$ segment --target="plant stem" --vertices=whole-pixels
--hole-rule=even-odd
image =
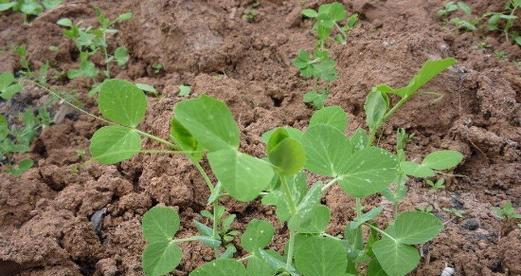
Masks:
[[[176,145],[168,141],[156,136],[140,130],[139,129],[135,129],[138,133],[144,136],[152,139],[156,141],[166,145],[172,148],[175,148],[176,146]]]
[[[363,210],[363,206],[361,202],[361,199],[357,197],[355,199],[355,210],[357,218],[360,218],[362,215]]]
[[[296,233],[290,230],[289,235],[288,247],[288,251],[286,265],[286,270],[289,271],[290,271],[292,265],[292,261],[294,252],[295,239]]]
[[[370,131],[368,145],[369,146],[373,144],[378,128],[386,122],[393,114],[409,100],[410,100],[411,96],[405,96],[402,98],[386,113],[385,114],[380,123],[378,127],[377,127],[373,130]]]
[[[378,228],[379,227],[372,226],[374,225],[364,223],[364,225],[365,225],[371,228],[372,229],[373,229],[390,239],[394,241],[396,241],[396,239],[384,231]]]
[[[341,180],[341,178],[337,178],[339,177],[335,178],[330,181],[325,185],[323,186],[325,187],[322,187],[321,191],[324,192],[330,187],[335,184],[338,180]]]
[[[218,234],[218,225],[217,216],[218,202],[217,200],[213,202],[213,218],[212,233],[212,237],[217,240],[220,240],[220,238]],[[219,254],[219,252],[218,248],[214,248],[214,252],[215,258],[217,258]]]
[[[202,167],[199,162],[192,162],[193,164],[199,172],[203,178],[205,182],[210,190],[211,193],[213,193],[215,188],[210,179],[208,175],[204,169]]]

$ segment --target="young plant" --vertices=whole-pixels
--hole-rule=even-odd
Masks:
[[[24,20],[27,21],[27,16],[36,16],[40,14],[46,10],[49,10],[54,8],[61,4],[64,0],[4,0],[0,0],[0,12],[4,11],[11,10],[15,12],[20,12],[24,14]]]
[[[96,131],[91,139],[90,151],[93,159],[104,164],[114,164],[131,158],[140,153],[183,154],[201,174],[210,192],[208,203],[212,211],[203,210],[202,215],[210,219],[211,227],[196,221],[199,236],[175,238],[180,226],[179,214],[172,208],[164,206],[153,207],[143,216],[142,229],[147,244],[143,254],[143,269],[146,275],[166,275],[182,261],[180,243],[198,241],[214,249],[214,260],[192,271],[190,275],[301,275],[306,276],[355,275],[366,269],[369,275],[406,275],[419,264],[420,255],[414,245],[425,243],[437,235],[442,229],[442,222],[432,214],[414,211],[396,212],[385,228],[378,227],[373,221],[386,206],[379,206],[364,212],[363,198],[386,192],[394,181],[406,181],[407,175],[400,165],[406,161],[405,151],[394,154],[373,144],[378,129],[398,109],[415,95],[417,91],[433,78],[454,63],[453,59],[427,61],[406,87],[395,88],[385,85],[376,86],[369,95],[365,107],[369,132],[359,129],[349,136],[345,136],[348,120],[345,112],[338,106],[326,107],[314,113],[306,130],[285,127],[272,129],[263,135],[266,146],[266,156],[262,159],[240,151],[240,132],[231,112],[223,102],[205,95],[177,102],[170,125],[170,138],[166,140],[138,129],[139,124],[143,121],[147,105],[146,95],[130,82],[119,80],[108,80],[102,84],[98,101],[102,118],[91,115],[110,124]],[[262,204],[275,206],[277,219],[286,224],[288,235],[287,243],[283,253],[268,249],[275,233],[273,225],[265,220],[251,220],[240,238],[240,247],[249,254],[234,260],[235,246],[230,243],[238,233],[229,228],[234,215],[227,215],[219,200],[226,196],[246,203],[260,197]],[[330,209],[321,203],[321,198],[332,186],[337,185],[356,201],[354,220],[347,224],[343,235],[325,233],[331,217]],[[453,154],[443,151],[426,158],[420,165],[432,170],[444,170],[456,166]],[[142,149],[142,138],[149,138],[161,144],[166,148]],[[327,179],[326,184],[320,181],[308,186],[308,175],[312,173]],[[205,157],[217,182],[213,182],[200,163]],[[400,148],[404,150],[407,136],[404,132],[400,134]],[[391,95],[401,99],[391,107]],[[362,235],[364,228],[370,231],[368,236]]]
[[[116,19],[111,20],[98,9],[96,11],[99,26],[95,28],[93,27],[84,27],[68,18],[62,18],[56,23],[65,28],[64,32],[64,36],[74,41],[76,47],[80,54],[80,68],[68,70],[67,76],[71,79],[82,77],[87,78],[96,78],[99,73],[95,65],[90,58],[97,53],[101,53],[104,57],[105,68],[103,72],[105,78],[109,79],[111,77],[110,66],[112,62],[119,66],[123,66],[128,62],[129,58],[128,49],[124,47],[117,47],[111,55],[107,39],[112,35],[119,31],[113,28],[115,24],[130,20],[133,17],[131,12],[120,14]]]
[[[520,213],[514,208],[513,207],[511,202],[507,201],[506,203],[505,201],[501,207],[493,207],[492,210],[493,215],[497,218],[501,220],[508,220],[521,219],[521,213]]]
[[[500,31],[502,30],[504,34],[507,41],[511,40],[520,47],[521,45],[521,35],[516,31],[512,31],[514,24],[517,19],[516,10],[521,7],[521,0],[508,0],[505,5],[505,10],[501,12],[490,12],[485,14],[484,17],[488,17],[487,26],[488,31]]]
[[[450,1],[445,4],[443,8],[442,8],[437,11],[437,15],[442,18],[448,17],[453,13],[459,11],[463,12],[465,18],[455,17],[449,21],[459,29],[470,31],[477,31],[477,24],[479,20],[471,18],[472,11],[469,5],[464,2],[460,1],[456,2]]]
[[[2,72],[4,73],[0,73],[0,97],[4,99],[4,100],[8,100],[10,99],[16,94],[22,90],[22,85],[17,82],[14,76],[11,72]]]
[[[315,23],[313,28],[317,39],[315,50],[311,52],[304,50],[300,50],[297,56],[293,61],[293,65],[298,68],[301,76],[305,78],[315,78],[318,85],[320,81],[327,82],[335,81],[337,77],[336,62],[330,58],[329,54],[326,48],[328,41],[336,28],[337,32],[334,40],[338,43],[346,44],[347,38],[347,32],[355,26],[358,19],[358,15],[354,14],[348,17],[344,5],[335,2],[330,4],[324,4],[319,7],[318,11],[311,9],[306,9],[301,13],[306,17],[314,19]],[[322,108],[329,92],[328,88],[318,88],[313,91],[307,92],[304,96],[304,102],[309,103],[316,109]],[[341,25],[344,20],[346,24]]]

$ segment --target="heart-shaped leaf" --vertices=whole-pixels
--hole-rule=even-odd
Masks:
[[[144,118],[147,106],[147,102],[145,94],[133,84],[127,81],[114,79],[104,81],[101,87],[98,102],[100,111],[105,118],[125,126],[135,128]]]
[[[112,164],[129,159],[141,151],[141,137],[135,130],[120,126],[106,126],[99,129],[95,132],[91,139],[90,150],[93,159],[103,164]]]

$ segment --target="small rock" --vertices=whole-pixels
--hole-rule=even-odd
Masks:
[[[103,219],[104,216],[107,210],[107,208],[102,208],[94,213],[91,217],[90,219],[92,228],[98,236],[101,236],[101,230]]]
[[[480,226],[479,220],[472,218],[473,219],[469,219],[464,223],[463,227],[469,230],[473,231],[479,228]]]

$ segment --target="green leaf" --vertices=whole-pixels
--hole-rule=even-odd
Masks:
[[[133,13],[131,12],[125,12],[127,13],[120,14],[117,19],[118,22],[128,21],[129,20],[133,17]]]
[[[63,3],[63,0],[43,0],[42,3],[44,6],[46,10],[54,9],[55,8],[62,3]]]
[[[219,259],[221,260],[216,260],[205,264],[190,273],[190,276],[232,276],[230,275],[237,276],[248,276],[245,267],[240,262],[230,259]]]
[[[17,3],[15,2],[9,2],[7,3],[0,3],[0,12],[3,11],[4,11],[8,10],[17,5]]]
[[[97,130],[91,138],[90,151],[93,159],[103,164],[112,164],[129,159],[141,151],[141,137],[137,132],[131,129],[119,126],[106,126]]]
[[[442,230],[443,226],[440,220],[435,216],[429,213],[421,212],[406,212],[399,214],[391,228],[395,238],[401,243],[411,245],[425,243],[433,238]]]
[[[74,79],[82,77],[89,78],[94,78],[97,76],[98,72],[94,63],[88,60],[88,54],[84,52],[80,53],[80,65],[78,69],[70,69],[67,73],[67,77],[70,79]]]
[[[3,90],[2,89],[0,95],[3,99],[7,100],[10,100],[12,97],[23,89],[22,85],[18,83],[16,83],[14,84],[9,86]]]
[[[284,175],[294,175],[303,168],[306,161],[303,145],[298,141],[294,139],[290,138],[286,138],[275,146],[274,148],[268,151],[269,160],[275,167],[279,174]]]
[[[369,137],[365,130],[361,128],[358,128],[355,132],[350,138],[349,140],[352,145],[353,145],[354,151],[359,151],[365,149],[368,145],[369,141]]]
[[[254,254],[249,257],[248,260],[247,270],[247,274],[251,276],[273,276],[275,272],[275,269],[271,267],[268,263],[261,258],[261,257]]]
[[[458,165],[462,161],[464,156],[460,152],[449,150],[444,150],[440,151],[433,152],[426,156],[421,165],[436,170],[445,170],[450,169]]]
[[[2,91],[4,90],[12,84],[15,80],[15,79],[14,75],[10,72],[4,72],[0,74],[0,91]]]
[[[306,211],[299,209],[295,215],[291,217],[288,223],[288,228],[298,233],[321,233],[325,231],[330,221],[331,213],[328,207],[320,204],[316,204],[310,208]]]
[[[469,5],[464,2],[460,1],[458,1],[457,4],[458,8],[462,11],[468,16],[472,15],[471,14],[471,9]]]
[[[167,274],[173,270],[181,262],[182,254],[182,250],[178,247],[174,241],[164,240],[166,241],[161,241],[149,243],[145,248],[143,253],[142,260],[143,270],[146,276],[158,276]]]
[[[7,137],[9,133],[8,123],[5,117],[1,113],[0,115],[0,141],[4,140]]]
[[[347,158],[347,161],[340,174],[340,184],[345,192],[355,197],[366,197],[375,193],[380,192],[386,188],[395,178],[397,174],[399,164],[397,158],[390,153],[382,149],[373,147],[370,147],[354,153],[351,157]]]
[[[250,201],[256,198],[262,191],[268,187],[274,174],[271,165],[265,161],[240,152],[234,149],[226,149],[218,151],[210,152],[208,158],[212,170],[217,178],[222,184],[223,188],[234,198],[241,201]]]
[[[170,139],[178,145],[179,147],[196,161],[201,159],[204,154],[204,150],[200,146],[198,142],[186,128],[173,116],[170,123]]]
[[[98,104],[100,111],[105,118],[125,126],[135,128],[144,118],[147,106],[147,102],[145,94],[133,84],[127,81],[113,79],[115,80],[107,80],[102,83],[98,100]]]
[[[19,176],[32,167],[34,163],[33,160],[29,159],[24,159],[17,164],[17,166],[9,169],[8,172],[13,175],[18,176]]]
[[[122,66],[126,64],[128,62],[129,58],[128,49],[124,47],[119,47],[115,50],[114,55],[114,57],[118,66]]]
[[[324,106],[326,99],[327,101],[328,96],[327,94],[319,93],[318,93],[314,91],[310,91],[305,93],[303,99],[304,103],[308,103],[312,105],[315,109],[322,109]]]
[[[344,276],[347,266],[347,254],[341,242],[329,238],[315,237],[310,237],[299,247],[295,250],[295,263],[296,267],[303,275],[316,276]]]
[[[307,129],[302,138],[302,144],[303,144],[306,156],[306,168],[315,173],[320,175],[331,176],[336,176],[341,172],[345,171],[348,165],[350,157],[354,149],[345,136],[337,129],[328,125],[317,125]]]
[[[351,229],[355,229],[357,228],[368,221],[372,220],[380,214],[383,209],[383,208],[381,205],[380,207],[376,207],[372,209],[368,212],[363,214],[359,217],[356,217],[350,224],[349,222],[349,226]]]
[[[448,58],[444,59],[434,60],[429,60],[424,63],[421,68],[411,80],[407,86],[396,90],[394,93],[401,97],[409,97],[413,95],[418,90],[438,75],[449,67],[455,64],[456,60],[453,58]]]
[[[318,15],[317,11],[316,11],[312,9],[305,9],[302,11],[302,15],[303,15],[310,18],[314,18],[318,16]]]
[[[337,129],[342,133],[346,130],[347,124],[348,119],[346,114],[342,108],[338,106],[330,106],[321,109],[315,112],[312,116],[310,120],[309,127],[316,126],[316,125],[323,124],[331,126]]]
[[[380,91],[373,89],[369,94],[366,99],[364,106],[365,111],[366,115],[366,122],[370,130],[376,131],[383,121],[385,115],[388,110],[389,106],[388,107],[388,102]]]
[[[182,97],[184,97],[188,96],[191,92],[191,86],[183,84],[178,86],[179,90],[178,95]]]
[[[367,276],[388,276],[380,265],[377,260],[373,258],[369,263],[368,265],[367,272]]]
[[[188,129],[200,144],[211,152],[226,149],[237,149],[239,145],[239,130],[228,107],[223,102],[209,96],[203,95],[197,98],[183,101],[176,104],[175,109],[175,117],[182,125]],[[235,151],[223,151],[228,153],[233,152],[235,155]],[[223,182],[225,186],[227,185]]]
[[[405,161],[400,163],[400,166],[403,171],[406,175],[422,178],[424,178],[431,177],[435,175],[434,171],[430,168],[424,165],[420,165],[410,161]]]
[[[248,224],[245,231],[241,237],[240,242],[241,246],[248,252],[252,253],[258,249],[261,249],[269,245],[273,237],[274,233],[274,228],[271,223],[264,220],[252,219]]]
[[[372,250],[381,266],[389,276],[400,276],[405,275],[414,269],[419,262],[420,256],[417,249],[414,247],[400,243],[397,243],[388,238],[383,238],[382,240],[378,241],[373,244]]]
[[[155,206],[146,212],[142,220],[142,226],[143,236],[145,240],[149,242],[168,241],[172,240],[172,238],[178,230],[180,225],[180,220],[179,216],[175,210],[169,207],[161,206]]]
[[[295,128],[289,127],[278,127],[280,128],[275,128],[268,131],[263,134],[261,138],[264,143],[267,144],[271,138],[271,137],[275,131],[278,131],[279,129],[283,129],[287,132],[288,136],[289,137],[294,139],[298,141],[302,141],[301,140],[303,133],[301,130]]]
[[[148,84],[140,83],[135,83],[136,87],[146,92],[150,93],[157,96],[158,92],[154,87],[154,86]]]

